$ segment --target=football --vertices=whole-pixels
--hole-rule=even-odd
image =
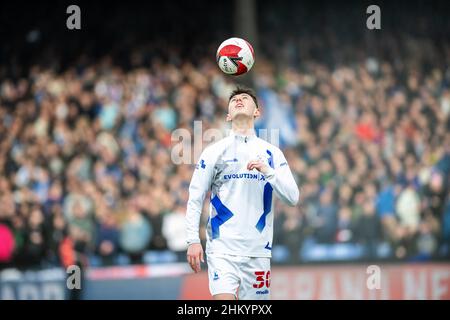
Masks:
[[[219,68],[225,73],[229,75],[235,75],[235,76],[244,74],[250,70],[254,64],[255,58],[254,52],[253,48],[250,43],[243,39],[234,37],[226,40],[222,42],[217,51],[216,57]]]

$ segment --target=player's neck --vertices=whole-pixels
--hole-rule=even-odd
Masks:
[[[242,135],[246,136],[255,134],[254,123],[253,119],[245,118],[237,118],[239,119],[234,119],[232,122],[232,130],[235,134]]]

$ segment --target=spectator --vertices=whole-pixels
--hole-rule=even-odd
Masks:
[[[27,258],[27,262],[28,266],[33,267],[40,266],[44,259],[47,248],[45,233],[44,216],[42,211],[39,207],[35,206],[31,210],[27,225],[27,239],[26,246]]]
[[[448,193],[447,198],[447,202],[445,211],[444,216],[442,227],[443,246],[442,246],[444,251],[447,258],[450,258],[450,196]]]
[[[10,262],[11,262],[14,249],[14,239],[13,235],[11,231],[6,225],[2,224],[0,224],[0,266],[5,265]]]
[[[340,243],[344,243],[353,242],[354,240],[354,227],[352,217],[352,212],[350,208],[348,207],[343,207],[339,210],[338,214],[337,229],[336,238],[336,242]]]
[[[381,236],[381,225],[379,217],[376,214],[375,206],[372,202],[368,201],[363,205],[363,211],[361,216],[357,218],[355,227],[356,233],[355,237],[359,243],[363,244],[365,251],[365,255],[367,259],[371,260],[376,259],[377,251],[377,246],[379,243]]]
[[[395,188],[394,186],[386,186],[378,195],[376,199],[376,207],[377,213],[380,217],[384,232],[386,238],[392,238],[394,231],[396,227],[397,223],[395,216],[395,205],[396,193],[399,188]]]
[[[151,224],[134,208],[130,205],[128,205],[125,220],[121,228],[119,242],[121,247],[129,256],[133,263],[142,263],[142,256],[150,241],[153,231]]]
[[[119,251],[119,246],[120,230],[117,225],[116,218],[113,213],[107,213],[107,214],[99,218],[100,222],[99,222],[96,241],[97,243],[96,247],[96,251],[102,260],[102,265],[114,265],[116,256]]]
[[[299,211],[297,207],[290,207],[283,205],[280,208],[280,214],[275,218],[274,237],[274,244],[281,244],[286,246],[289,252],[289,257],[288,262],[293,263],[298,263],[300,258],[300,249],[305,237],[310,231],[307,230],[306,220],[301,211]]]
[[[414,189],[410,186],[401,191],[398,197],[396,207],[396,211],[400,220],[399,225],[408,229],[408,233],[413,234],[418,230],[420,218],[420,200],[418,195]]]
[[[320,202],[317,213],[317,218],[316,235],[318,242],[323,243],[334,243],[335,239],[337,224],[337,208],[333,201],[333,195],[331,190],[324,190],[320,197]]]
[[[60,255],[58,254],[60,245],[68,235],[68,228],[66,220],[65,220],[62,212],[62,208],[60,204],[54,204],[50,209],[50,213],[47,224],[45,227],[46,231],[47,255],[48,259],[51,264],[61,265]]]
[[[162,234],[167,241],[167,247],[172,251],[178,254],[180,258],[184,258],[187,247],[185,239],[185,210],[184,206],[180,205],[174,209],[174,211],[164,214],[163,218],[162,227]]]

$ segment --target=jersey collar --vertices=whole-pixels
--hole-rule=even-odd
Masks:
[[[235,132],[236,131],[231,130],[230,134],[230,138],[231,137],[238,141],[246,142],[254,140],[256,137],[255,131],[253,130],[251,134],[245,135],[240,134]]]

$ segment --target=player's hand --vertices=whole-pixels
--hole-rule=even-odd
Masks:
[[[196,243],[189,245],[187,252],[187,260],[192,269],[195,273],[201,271],[200,262],[204,262],[204,255],[202,245],[199,243]]]
[[[251,170],[255,169],[260,172],[264,174],[264,175],[268,173],[269,171],[269,167],[267,164],[260,160],[252,160],[254,161],[250,161],[247,166],[247,169],[251,171]]]

